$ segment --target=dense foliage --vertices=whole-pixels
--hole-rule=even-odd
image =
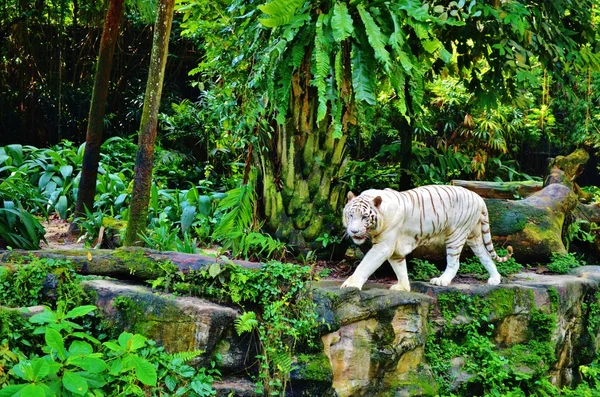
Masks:
[[[69,262],[33,259],[25,265],[16,264],[12,269],[3,268],[0,278],[0,294],[3,298],[4,307],[0,308],[0,396],[81,396],[85,395],[104,396],[159,396],[172,393],[191,396],[208,396],[216,394],[211,383],[221,376],[214,367],[196,369],[185,363],[198,356],[201,352],[185,352],[168,354],[154,342],[141,335],[117,331],[104,325],[101,315],[93,305],[86,305],[90,300],[80,284],[81,280],[73,271]],[[44,304],[44,310],[25,319],[16,307]]]
[[[344,253],[339,213],[347,190],[448,183],[453,179],[512,181],[543,178],[547,158],[582,146],[597,158],[600,145],[600,63],[597,31],[598,1],[445,1],[361,2],[278,0],[268,2],[245,0],[207,2],[180,0],[175,15],[154,159],[147,227],[140,237],[146,247],[192,253],[215,247],[220,254],[269,262],[258,272],[217,264],[186,277],[163,263],[164,276],[153,282],[155,288],[208,297],[239,306],[244,312],[235,326],[239,333],[248,332],[260,342],[257,377],[258,390],[269,395],[286,393],[296,345],[310,344],[319,326],[308,287],[316,276],[309,266],[288,266],[268,260],[295,259],[309,265],[321,254]],[[81,176],[86,122],[96,53],[106,2],[6,0],[0,10],[0,150],[0,249],[40,249],[46,222],[76,222],[81,230],[80,240],[90,247],[118,247],[128,220],[136,153],[135,134],[140,121],[155,6],[154,1],[127,1],[114,66],[104,124],[107,139],[103,144],[93,209],[74,219],[74,206]],[[197,352],[171,356],[140,334],[107,334],[68,263],[47,260],[0,270],[0,300],[6,306],[48,305],[44,311],[25,321],[13,311],[0,309],[0,387],[0,395],[85,395],[212,395],[211,381],[220,375],[214,368],[194,370],[186,364]],[[478,383],[488,395],[523,395],[520,389],[541,395],[559,395],[542,375],[553,358],[544,341],[555,319],[546,312],[535,313],[540,331],[524,356],[544,362],[538,373],[526,374],[491,347],[488,304],[475,298],[451,295],[441,300],[449,322],[458,315],[451,307],[461,307],[477,320],[471,325],[441,329],[442,338],[428,345],[426,354],[435,373],[442,373],[452,352],[483,366],[475,368]],[[595,223],[567,220],[563,238],[569,249],[579,241],[594,242],[599,230]],[[546,270],[562,274],[584,263],[576,253],[554,255]],[[599,391],[597,365],[581,369],[589,382],[563,395],[594,395]],[[410,279],[431,279],[439,270],[430,263],[416,259]],[[486,273],[478,261],[464,260],[460,276],[482,277]],[[498,268],[506,276],[530,266],[510,260]],[[450,390],[449,380],[441,379],[444,393]],[[596,174],[587,182],[600,183]]]

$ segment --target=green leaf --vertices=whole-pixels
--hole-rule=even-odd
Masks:
[[[260,18],[259,20],[262,25],[273,28],[274,27],[285,25],[291,21],[299,7],[304,3],[304,0],[275,0],[267,4],[257,6],[263,13],[270,16],[267,18]]]
[[[64,347],[64,340],[60,333],[54,329],[47,327],[45,334],[45,340],[47,345],[51,348],[57,352],[58,356],[61,360],[66,360],[66,351]]]
[[[74,341],[73,341],[69,347],[68,352],[72,355],[88,355],[93,353],[93,349],[91,345],[89,343],[82,341],[76,340]]]
[[[5,148],[7,152],[13,159],[13,165],[18,166],[22,164],[24,159],[23,152],[23,146],[19,144],[10,144],[5,147]]]
[[[82,339],[85,339],[95,344],[100,344],[100,341],[97,339],[86,333],[82,332],[75,332],[71,334],[73,335],[71,336]]]
[[[118,342],[120,346],[126,349],[128,346],[128,342],[133,336],[133,334],[128,332],[122,332],[119,336],[118,338]]]
[[[65,371],[63,375],[62,382],[63,386],[68,390],[77,395],[85,395],[88,390],[88,384],[85,378],[78,374],[70,371]]]
[[[128,342],[128,350],[132,352],[144,347],[147,340],[147,338],[139,334],[136,334],[132,336],[132,337]]]
[[[432,40],[425,40],[421,42],[423,46],[424,49],[431,54],[435,52],[441,47],[442,47],[441,43],[436,39]]]
[[[352,55],[352,81],[357,101],[363,101],[372,106],[376,104],[374,74],[371,60],[368,53],[361,48],[361,46],[353,44]]]
[[[58,212],[59,216],[62,220],[66,220],[67,217],[68,203],[67,197],[65,195],[61,195],[58,200],[58,201],[55,206],[56,211]]]
[[[40,190],[44,190],[44,189],[48,183],[52,178],[52,177],[54,174],[54,172],[45,171],[41,176],[38,182],[38,186]]]
[[[69,359],[68,362],[70,364],[78,367],[92,374],[97,374],[103,372],[109,368],[105,361],[97,357],[92,357],[78,356]]]
[[[114,206],[117,208],[121,207],[124,203],[128,196],[128,194],[126,193],[121,193],[116,199],[114,203]]]
[[[214,263],[210,265],[209,270],[209,274],[212,278],[216,278],[222,271],[221,267],[219,263]]]
[[[41,359],[36,359],[32,361],[32,368],[33,372],[34,380],[39,380],[44,378],[49,374],[50,370],[50,368],[47,360],[45,359],[39,358]]]
[[[21,397],[46,397],[46,392],[44,387],[40,385],[34,384],[30,384],[28,385],[22,389],[18,395]]]
[[[333,10],[333,15],[331,19],[331,23],[332,33],[334,40],[339,43],[340,42],[351,36],[354,30],[353,21],[346,5],[346,3],[336,3]]]
[[[167,375],[164,380],[166,386],[169,391],[173,392],[177,386],[177,379],[174,377],[170,375]]]
[[[83,372],[79,372],[79,375],[86,379],[89,388],[95,389],[99,389],[105,386],[106,382],[105,378],[103,374],[89,373]],[[94,390],[96,396],[104,396],[104,394],[96,394],[96,390]]]
[[[123,347],[116,343],[112,341],[108,341],[103,343],[103,345],[109,349],[116,352],[123,351],[124,351],[124,345]]]
[[[192,205],[189,205],[183,209],[180,222],[181,222],[181,226],[182,232],[184,232],[188,231],[192,224],[195,219],[196,214],[196,212],[197,214],[196,207]]]
[[[135,371],[136,376],[139,381],[145,385],[150,386],[155,386],[157,382],[157,374],[156,370],[153,365],[143,358],[136,355],[132,355],[133,364]]]
[[[314,58],[316,67],[314,79],[311,81],[317,89],[318,95],[318,99],[317,122],[323,121],[327,113],[327,83],[326,81],[330,74],[330,61],[329,46],[324,34],[324,26],[325,14],[320,14],[316,24],[316,33],[314,43]]]
[[[23,394],[19,393],[19,392],[25,388],[29,384],[21,384],[17,385],[11,385],[2,387],[0,391],[0,397],[16,397],[23,396]]]
[[[205,195],[200,195],[198,198],[198,209],[201,214],[205,216],[209,216],[211,212],[211,200],[209,196]]]
[[[73,170],[73,166],[69,165],[64,165],[60,167],[60,172],[61,174],[65,179],[72,175]]]
[[[202,382],[197,378],[190,383],[191,388],[200,396],[207,396],[211,395],[212,389],[212,387],[210,383]]]
[[[93,305],[83,305],[85,306],[80,306],[76,307],[65,314],[65,318],[68,319],[76,318],[78,317],[82,317],[95,310],[96,310],[97,307]]]
[[[439,52],[440,56],[444,63],[450,63],[452,60],[453,54],[446,49],[445,47],[441,46],[439,50]]]
[[[374,51],[375,58],[381,62],[386,70],[389,71],[391,66],[391,60],[390,55],[385,46],[387,40],[383,35],[379,26],[375,22],[372,16],[361,3],[357,7],[365,28],[365,32],[369,42]]]

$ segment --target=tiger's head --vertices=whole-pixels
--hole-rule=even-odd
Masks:
[[[343,223],[346,228],[346,232],[356,244],[362,244],[370,237],[370,233],[377,228],[378,218],[379,213],[378,209],[382,201],[381,196],[371,197],[361,195],[356,196],[350,191],[347,196],[348,200],[344,208],[344,212]]]

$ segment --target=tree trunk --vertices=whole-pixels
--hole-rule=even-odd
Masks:
[[[85,208],[92,212],[96,190],[96,185],[102,139],[104,117],[115,45],[117,40],[120,22],[123,12],[124,0],[110,0],[110,2],[103,29],[90,107],[86,136],[86,143],[82,167],[81,177],[77,194],[77,199],[74,217],[80,217],[85,216]],[[69,229],[70,234],[78,232],[76,224],[72,223]]]
[[[507,199],[524,198],[542,189],[542,183],[534,181],[512,182],[498,182],[478,181],[456,180],[452,180],[450,184],[457,186],[461,186],[474,192],[485,198],[502,199]]]
[[[338,211],[345,202],[346,185],[340,182],[348,164],[348,157],[346,153],[346,135],[335,138],[327,118],[317,125],[317,94],[314,88],[310,86],[310,55],[307,55],[299,70],[293,75],[290,105],[291,115],[285,124],[277,126],[272,142],[272,147],[258,153],[262,177],[264,208],[267,225],[274,232],[275,236],[302,250],[317,248],[316,239],[326,233],[332,233],[339,225],[341,217]],[[345,121],[352,117],[346,108]]]
[[[168,51],[169,40],[174,8],[174,0],[160,0],[155,27],[150,65],[143,110],[138,141],[138,148],[134,173],[134,183],[131,201],[129,209],[129,217],[124,246],[141,245],[139,234],[144,232],[146,225],[151,184],[154,153],[154,146],[157,130],[157,122]]]
[[[207,256],[174,252],[164,252],[135,247],[114,250],[98,249],[64,250],[60,249],[50,250],[27,251],[23,250],[0,251],[0,265],[11,263],[27,263],[33,258],[48,258],[58,260],[68,260],[72,262],[77,273],[85,275],[95,275],[112,277],[123,280],[150,280],[163,276],[163,271],[157,264],[169,261],[185,274],[192,270],[197,270],[215,263],[220,264],[230,263],[218,258]],[[261,263],[237,260],[230,261],[245,268],[260,268]]]

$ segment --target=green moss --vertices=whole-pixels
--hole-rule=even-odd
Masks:
[[[169,274],[178,270],[175,264],[169,261],[156,261],[147,257],[144,249],[133,247],[122,247],[114,250],[114,257],[120,260],[127,265],[132,275],[133,274],[145,273],[152,276]]]
[[[531,312],[529,322],[529,330],[531,339],[540,342],[549,342],[551,339],[553,334],[557,327],[557,317],[555,313],[545,313],[535,307]]]
[[[116,309],[118,314],[115,318],[118,327],[111,327],[111,323],[107,329],[115,328],[121,330],[126,330],[130,332],[142,334],[146,336],[151,336],[151,325],[149,322],[153,316],[148,316],[142,307],[130,297],[120,296],[114,299],[113,304]]]
[[[523,231],[527,238],[533,242],[545,242],[547,245],[549,250],[553,252],[565,252],[565,249],[561,239],[560,227],[545,227],[542,225],[537,225],[533,223],[528,223],[523,230]]]
[[[505,353],[515,368],[520,372],[528,371],[536,374],[539,376],[546,376],[552,363],[556,360],[555,355],[554,347],[552,343],[533,340],[523,344],[518,344],[508,349]]]
[[[514,307],[516,290],[507,288],[499,288],[492,291],[484,298],[489,306],[492,313],[496,318],[501,318],[506,316],[513,311]]]
[[[117,219],[110,217],[104,217],[102,220],[102,226],[103,226],[107,229],[111,229],[119,231],[126,228],[127,224],[127,222],[121,219]]]
[[[391,397],[399,395],[420,396],[439,396],[439,389],[437,384],[429,374],[422,374],[411,377],[409,381],[403,380],[398,380],[387,383],[385,387],[386,390],[376,395],[385,396],[390,396]]]
[[[333,378],[333,370],[328,357],[323,353],[318,354],[302,354],[298,356],[299,372],[299,377],[302,379],[321,382],[331,382]]]
[[[551,287],[547,290],[549,299],[551,306],[551,311],[555,313],[559,312],[560,302],[560,296],[556,288],[555,287]]]

